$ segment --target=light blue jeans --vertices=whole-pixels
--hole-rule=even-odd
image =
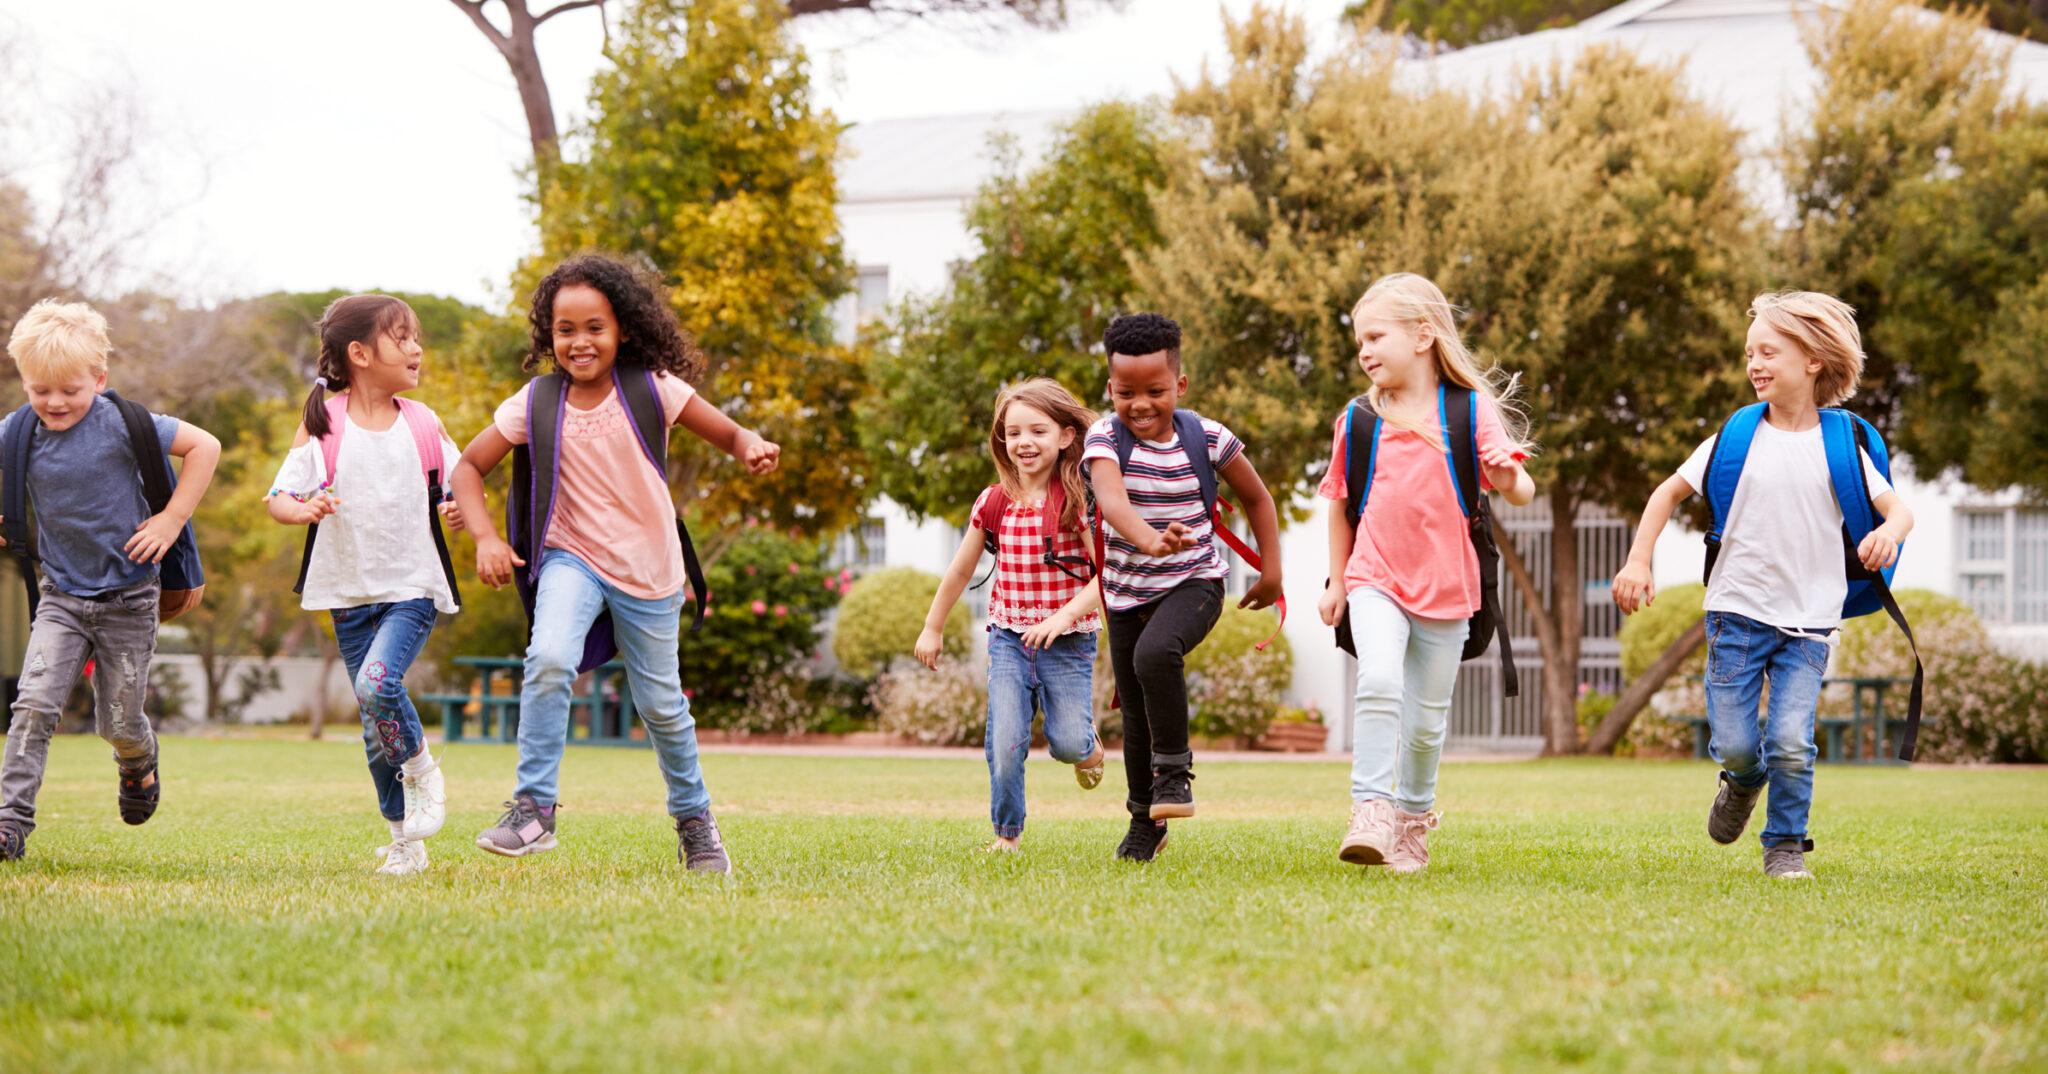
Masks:
[[[1042,710],[1049,751],[1055,759],[1072,765],[1091,756],[1096,746],[1093,721],[1092,674],[1097,646],[1095,633],[1071,633],[1061,636],[1043,651],[1024,648],[1021,633],[997,627],[989,629],[988,703],[985,748],[991,779],[991,817],[996,836],[1016,839],[1025,827],[1025,764],[1031,743],[1034,714]]]
[[[1764,846],[1806,841],[1816,755],[1815,732],[1816,710],[1830,653],[1826,639],[1795,634],[1732,612],[1707,612],[1706,621],[1708,642],[1706,695],[1711,753],[1735,784],[1751,789],[1768,783],[1767,820],[1760,837]],[[1763,726],[1759,724],[1760,695],[1766,678],[1771,688]]]
[[[361,715],[367,759],[383,818],[397,822],[405,816],[400,766],[425,748],[425,733],[403,679],[427,641],[438,617],[434,601],[426,597],[337,609],[330,611],[339,650],[353,683]]]
[[[1429,619],[1410,615],[1381,591],[1362,587],[1347,594],[1358,659],[1354,717],[1352,796],[1355,801],[1390,800],[1406,811],[1421,813],[1433,807],[1437,774],[1468,621]]]
[[[706,811],[711,803],[701,773],[693,719],[679,679],[679,645],[683,593],[660,599],[634,598],[607,582],[579,558],[558,548],[545,552],[536,595],[535,627],[525,660],[519,724],[518,793],[531,795],[542,807],[557,803],[559,769],[568,734],[571,692],[586,633],[602,611],[609,609],[638,719],[645,726],[667,786],[667,812],[678,819]]]

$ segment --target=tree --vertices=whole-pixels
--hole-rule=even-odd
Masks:
[[[996,395],[1004,384],[1039,374],[1059,380],[1081,400],[1100,402],[1106,373],[1099,340],[1109,318],[1129,307],[1132,282],[1125,252],[1157,243],[1157,226],[1149,197],[1165,176],[1156,119],[1141,107],[1116,102],[1094,107],[1063,127],[1043,163],[1022,174],[1013,147],[1004,151],[1004,167],[975,197],[966,218],[979,252],[955,272],[944,294],[900,305],[878,337],[870,366],[873,394],[860,409],[862,435],[873,465],[875,489],[916,515],[961,523],[994,472],[985,446]]]
[[[675,311],[710,359],[702,385],[708,399],[785,447],[781,468],[770,478],[728,482],[705,446],[691,441],[672,469],[680,500],[721,525],[748,516],[812,532],[833,532],[852,521],[867,498],[864,462],[853,420],[854,403],[866,389],[861,362],[851,349],[834,343],[833,301],[848,290],[851,272],[840,247],[833,169],[839,126],[812,106],[806,58],[784,35],[780,11],[741,0],[643,0],[628,11],[612,53],[614,65],[593,82],[590,124],[575,135],[583,151],[558,166],[543,191],[542,254],[524,269],[521,290],[525,292],[555,258],[580,250],[603,250],[639,258],[666,279]]]
[[[1509,98],[1482,102],[1401,87],[1387,49],[1365,40],[1311,64],[1301,21],[1260,9],[1229,26],[1230,68],[1180,89],[1173,110],[1187,121],[1191,148],[1157,204],[1164,242],[1139,262],[1140,292],[1184,321],[1196,404],[1224,415],[1243,436],[1279,499],[1298,505],[1327,465],[1333,417],[1366,385],[1353,363],[1347,311],[1374,276],[1399,269],[1425,273],[1471,313],[1465,335],[1482,356],[1521,378],[1518,398],[1540,452],[1530,466],[1552,515],[1550,578],[1538,580],[1512,541],[1501,541],[1511,577],[1534,617],[1546,669],[1577,668],[1585,613],[1575,526],[1582,506],[1633,511],[1736,400],[1741,310],[1757,279],[1755,215],[1736,178],[1738,134],[1727,119],[1685,96],[1678,74],[1611,50],[1590,50],[1575,63],[1528,72]],[[1547,751],[1576,751],[1576,671],[1543,676]]]
[[[536,45],[536,33],[540,26],[557,16],[580,9],[596,7],[603,16],[607,0],[563,0],[536,11],[527,0],[498,0],[506,19],[502,28],[490,18],[490,0],[451,0],[504,59],[518,89],[528,128],[536,171],[543,173],[560,159],[558,131],[552,101]],[[845,12],[918,17],[1010,18],[1032,27],[1057,27],[1067,19],[1071,0],[786,0],[782,4],[770,1],[756,6],[762,11],[779,10],[788,18]]]
[[[1343,17],[1390,30],[1398,30],[1433,47],[1440,46],[1454,49],[1540,30],[1568,26],[1617,4],[1617,0],[1394,0],[1364,0],[1347,7]]]

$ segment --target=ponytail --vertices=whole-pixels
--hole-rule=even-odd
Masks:
[[[351,384],[352,367],[348,357],[348,347],[354,343],[372,344],[377,336],[392,333],[409,324],[417,328],[417,316],[401,298],[377,294],[357,294],[337,299],[326,308],[318,323],[319,348],[315,366],[315,382],[305,401],[302,421],[310,438],[319,439],[331,432],[326,405],[328,391],[345,391]]]

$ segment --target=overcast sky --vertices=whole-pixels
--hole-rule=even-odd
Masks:
[[[519,102],[505,65],[448,0],[190,0],[0,0],[0,36],[17,40],[14,80],[27,73],[31,107],[65,108],[105,85],[126,85],[148,112],[148,177],[134,202],[165,215],[136,259],[188,294],[212,298],[278,289],[375,288],[435,292],[501,305],[508,270],[533,242],[518,171],[530,155]],[[799,33],[812,58],[820,103],[852,122],[932,114],[1073,107],[1102,98],[1156,95],[1221,53],[1222,10],[1243,12],[1252,0],[1131,0],[1121,12],[1091,11],[1060,33],[1008,29],[994,35],[851,16],[804,19]],[[601,60],[600,19],[587,9],[556,18],[539,32],[554,103],[567,129]],[[1290,0],[1319,31],[1333,29],[1345,0]],[[0,164],[46,191],[55,152]],[[18,113],[24,99],[14,95],[0,107]]]

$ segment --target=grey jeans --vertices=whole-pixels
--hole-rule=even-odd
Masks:
[[[45,579],[41,582],[39,605],[31,630],[0,773],[0,818],[18,823],[26,833],[34,828],[35,800],[43,780],[49,741],[63,709],[88,657],[97,660],[92,682],[97,732],[112,745],[116,763],[127,771],[145,770],[156,762],[157,741],[143,707],[148,671],[155,652],[158,622],[159,583],[154,580],[95,601],[62,594]]]

